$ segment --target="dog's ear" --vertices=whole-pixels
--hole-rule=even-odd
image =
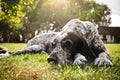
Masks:
[[[80,49],[82,49],[82,53],[85,57],[86,56],[87,59],[91,58],[92,57],[94,59],[96,57],[95,54],[90,47],[87,42],[84,38],[80,36],[80,42],[83,43],[79,46],[81,46]],[[92,60],[93,59],[91,59],[91,60]],[[91,57],[90,57],[90,56],[91,56]]]
[[[83,51],[84,42],[85,42],[83,38],[82,37],[78,37],[80,36],[78,35],[74,32],[68,32],[67,39],[65,43],[65,45],[66,43],[68,47],[71,47],[70,50],[71,50],[73,54],[78,53],[84,52]],[[73,46],[71,46],[71,45],[72,45]]]
[[[81,37],[79,37],[79,41],[78,42],[80,53],[84,53],[84,49],[86,44],[85,40]]]

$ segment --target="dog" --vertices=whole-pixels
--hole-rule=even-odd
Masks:
[[[98,31],[94,24],[88,21],[82,21],[78,19],[72,19],[62,28],[60,32],[54,32],[41,34],[36,36],[30,40],[28,42],[26,46],[22,49],[18,51],[8,55],[8,56],[12,55],[28,53],[32,52],[36,53],[40,52],[39,53],[43,52],[48,53],[48,59],[47,57],[48,62],[58,63],[63,64],[71,64],[77,66],[75,65],[79,65],[81,66],[85,65],[85,63],[90,61],[94,61],[94,65],[99,67],[104,66],[112,66],[111,58],[104,45],[103,41],[101,39]]]
[[[4,47],[0,46],[0,58],[3,57],[1,58],[8,56],[10,56],[10,52],[8,52],[8,49]]]

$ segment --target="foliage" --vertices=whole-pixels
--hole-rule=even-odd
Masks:
[[[36,6],[39,0],[2,0],[2,1],[0,0],[0,43],[1,41],[8,42],[19,42],[20,40],[20,39],[19,35],[23,33],[21,33],[22,31],[22,29],[20,29],[24,26],[25,22],[25,15],[35,9]]]
[[[58,64],[59,65],[55,65],[51,63],[47,63],[46,57],[47,59],[47,54],[31,54],[19,55],[13,56],[6,58],[0,59],[0,79],[2,80],[6,79],[6,80],[10,79],[8,80],[51,80],[49,79],[54,80],[119,80],[120,78],[120,68],[119,70],[120,64],[120,44],[107,44],[105,45],[107,49],[111,54],[113,63],[114,64],[113,67],[103,67],[97,68],[90,64],[86,64],[85,66],[86,67],[82,69],[78,66],[74,67],[69,65],[63,65],[65,66]],[[10,51],[14,51],[18,50],[24,46],[25,44],[4,43],[0,45],[3,46],[7,47]],[[15,46],[10,46],[13,45]]]
[[[0,4],[1,4],[0,19],[0,21],[5,21],[3,22],[9,25],[8,27],[15,28],[15,29],[18,28],[23,27],[24,22],[24,18],[26,14],[26,12],[30,12],[35,8],[36,4],[36,2],[39,0],[33,1],[35,0],[11,0],[13,1],[9,0],[2,0]]]
[[[33,29],[37,30],[36,29],[40,31],[43,30],[43,26],[48,28],[49,30],[49,26],[46,25],[51,23],[55,25],[53,27],[57,29],[57,31],[61,29],[61,27],[63,27],[66,23],[67,22],[71,19],[75,18],[79,18],[81,20],[85,20],[90,21],[101,26],[101,25],[103,26],[107,26],[111,23],[110,20],[111,20],[110,15],[111,14],[110,10],[107,6],[103,4],[101,5],[96,3],[95,1],[91,0],[46,0],[41,3],[41,6],[35,8],[38,8],[34,11],[36,12],[32,12],[33,14],[28,16],[28,17],[30,16],[29,20],[30,20],[31,24],[30,22],[27,26],[31,26],[33,31]],[[34,14],[36,16],[31,16]],[[39,1],[38,6],[40,3]],[[44,22],[44,26],[43,24]],[[34,25],[34,29],[33,27]]]
[[[24,42],[30,38],[34,36],[35,31],[41,32],[43,30],[47,32],[50,29],[58,31],[71,19],[75,18],[79,18],[81,20],[87,20],[92,22],[101,26],[107,26],[109,25],[111,20],[110,16],[111,12],[109,8],[105,5],[103,4],[101,5],[97,3],[93,0],[0,0],[0,42],[18,42],[20,41],[20,37],[18,36],[22,35],[23,39]],[[15,37],[18,40],[12,40],[12,38],[11,36]],[[9,37],[8,39],[6,38]],[[11,34],[13,35],[10,35]],[[30,35],[32,36],[29,36]]]

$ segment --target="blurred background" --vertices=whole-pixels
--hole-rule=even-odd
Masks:
[[[120,23],[119,25],[120,17],[120,12],[118,5],[116,8],[116,6],[119,1],[119,0],[112,2],[112,0],[0,0],[0,41],[1,43],[6,42],[26,42],[30,39],[36,35],[43,33],[54,31],[60,31],[61,28],[71,19],[75,18],[86,21],[86,20],[89,21],[93,22],[98,28],[100,34],[103,41],[107,43],[119,43],[120,41]],[[113,4],[114,2],[114,6]]]

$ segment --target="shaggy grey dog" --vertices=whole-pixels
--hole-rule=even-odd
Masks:
[[[27,46],[25,47],[21,50],[8,55],[21,54],[31,52],[41,52],[43,51],[49,54],[47,61],[50,62],[65,64],[70,64],[83,66],[87,61],[93,61],[94,59],[94,65],[99,67],[102,66],[111,66],[113,65],[110,59],[109,53],[107,51],[104,46],[104,44],[99,35],[97,28],[90,22],[85,21],[81,21],[77,19],[72,19],[64,26],[60,32],[56,32],[40,34],[41,35],[36,36],[32,39],[28,41]]]

